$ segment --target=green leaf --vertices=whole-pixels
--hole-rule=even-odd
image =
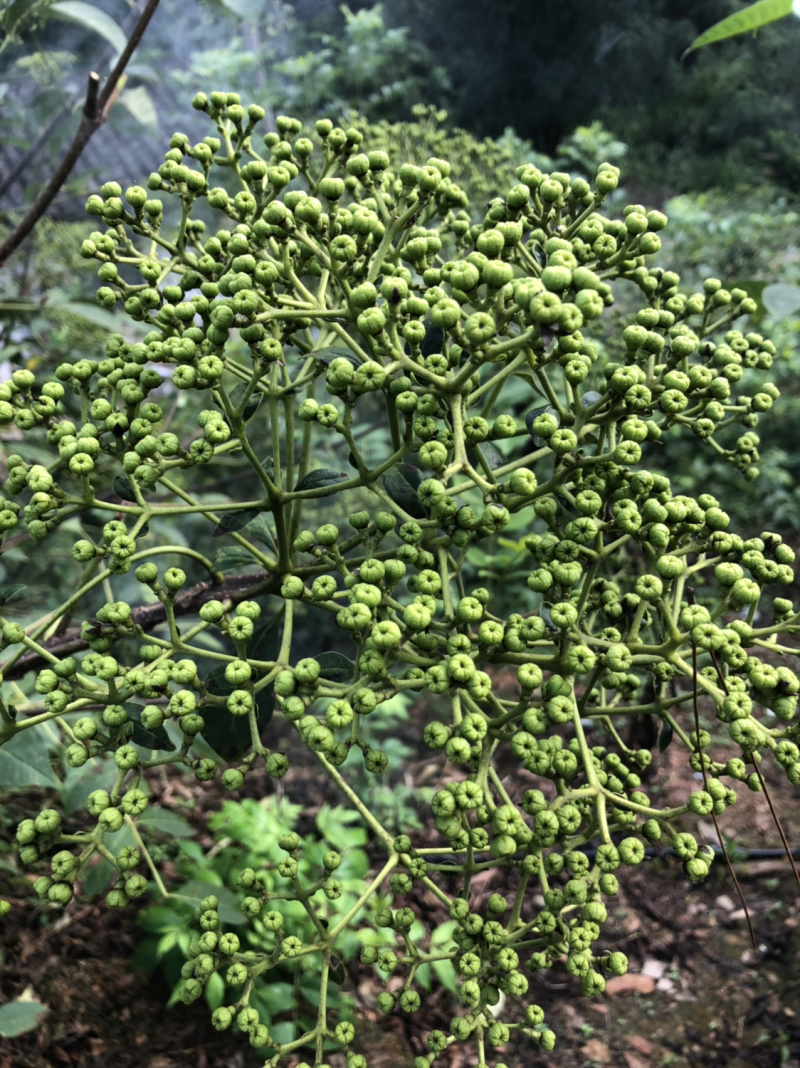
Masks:
[[[137,499],[130,479],[126,474],[116,475],[113,481],[112,486],[113,491],[120,499],[135,502]]]
[[[249,397],[243,410],[242,417],[246,423],[255,413],[261,404],[264,396],[261,392],[254,390]],[[244,383],[240,383],[230,392],[230,399],[235,408],[238,408],[242,401],[248,386]]]
[[[81,768],[67,768],[61,790],[61,799],[66,814],[71,815],[85,807],[89,794],[96,788],[104,787],[110,775],[114,775],[115,767],[112,756],[108,755],[102,759],[94,758],[89,760]]]
[[[800,308],[800,287],[785,283],[778,283],[765,286],[761,295],[762,302],[769,315],[778,320],[787,318],[795,314]]]
[[[760,279],[748,279],[743,281],[737,280],[736,287],[745,291],[748,297],[754,300],[757,305],[756,311],[750,316],[751,320],[754,324],[758,324],[763,318],[767,311],[763,298],[764,291],[767,287],[770,284]]]
[[[194,830],[185,818],[177,813],[165,808],[154,809],[151,805],[137,820],[137,826],[169,837],[182,838],[190,838],[195,834]]]
[[[674,733],[674,729],[672,725],[668,720],[664,720],[659,735],[659,740],[658,744],[660,753],[663,753],[669,746],[672,741]]]
[[[490,442],[486,441],[476,447],[476,452],[479,451],[483,456],[490,469],[494,470],[506,463],[506,458],[497,446]]]
[[[455,994],[457,989],[456,976],[455,969],[450,961],[440,960],[436,960],[432,962],[432,966],[440,982],[446,989]]]
[[[214,561],[214,569],[223,572],[239,571],[247,567],[260,566],[259,562],[249,550],[239,545],[219,549]]]
[[[201,737],[222,757],[227,760],[238,759],[251,745],[250,721],[248,716],[232,716],[225,707],[207,707],[200,710],[205,723]],[[255,630],[248,647],[248,654],[254,659],[272,662],[278,651],[279,622],[283,617],[283,609]],[[274,688],[270,685],[256,693],[256,722],[259,733],[263,731],[271,719],[274,707]],[[208,692],[215,696],[227,696],[236,688],[225,679],[225,664],[219,664],[204,679]]]
[[[158,113],[154,102],[149,92],[145,87],[141,85],[131,89],[126,89],[120,94],[119,101],[140,124],[155,131],[158,129]]]
[[[24,996],[0,1006],[0,1037],[11,1038],[35,1029],[40,1019],[49,1009],[38,1001],[25,999]]]
[[[326,841],[335,849],[343,851],[352,847],[365,845],[367,841],[367,834],[360,822],[360,818],[356,812],[343,806],[339,805],[332,807],[324,803],[316,817],[317,828]],[[347,828],[349,823],[358,823],[355,827]]]
[[[334,485],[348,478],[348,476],[341,472],[326,468],[321,468],[309,472],[295,485],[294,490],[296,492],[321,488]]]
[[[542,447],[546,445],[546,440],[532,431],[532,426],[535,420],[541,415],[546,414],[554,415],[557,426],[560,426],[560,416],[556,409],[549,405],[544,405],[531,410],[525,417],[526,426],[533,440],[534,444],[538,447]]]
[[[317,655],[313,658],[320,664],[320,674],[322,678],[331,681],[348,683],[353,679],[355,671],[355,663],[343,654],[333,651],[328,651]]]
[[[51,766],[48,739],[45,733],[38,729],[29,728],[18,732],[0,747],[0,782],[6,788],[38,786],[57,787],[60,783]]]
[[[16,599],[28,588],[23,584],[15,584],[0,588],[0,607],[4,606]]]
[[[12,34],[17,24],[24,18],[37,2],[37,0],[13,0],[5,9],[2,15],[2,24],[8,34]]]
[[[420,470],[412,465],[404,463],[397,463],[383,477],[385,489],[390,498],[414,519],[420,519],[426,516],[425,510],[418,497],[416,490],[422,480],[422,474]]]
[[[332,346],[307,354],[317,360],[327,365],[337,358],[344,358],[348,360],[356,367],[360,366],[361,362],[352,350],[344,347],[336,346]]]
[[[121,27],[107,14],[93,5],[79,0],[63,0],[50,6],[49,12],[60,18],[80,25],[87,29],[100,35],[120,54],[127,46],[127,39]]]
[[[271,1039],[276,1043],[280,1045],[289,1043],[296,1037],[295,1026],[293,1022],[289,1020],[285,1020],[270,1025],[269,1030]],[[292,1002],[284,1002],[283,1005],[289,1004]]]
[[[104,857],[100,857],[97,861],[85,869],[83,880],[83,889],[87,898],[92,899],[107,892],[116,873],[114,865]],[[106,837],[105,844],[113,853],[118,853],[122,848],[136,844],[130,824],[124,824],[120,830]]]
[[[442,352],[444,344],[445,336],[443,329],[433,323],[431,319],[425,319],[423,325],[425,326],[426,332],[420,347],[421,354],[426,357],[432,354]]]
[[[127,711],[129,719],[133,725],[132,742],[149,750],[157,750],[174,751],[176,747],[167,734],[163,726],[153,731],[144,727],[141,722],[141,707],[130,702],[126,702],[123,706]]]
[[[247,536],[256,538],[269,547],[274,549],[275,543],[275,533],[269,522],[266,514],[262,513],[246,527]]]
[[[118,330],[120,323],[120,316],[110,312],[91,303],[69,300],[55,299],[51,296],[44,307],[67,312],[89,322],[98,327],[109,330]]]
[[[126,69],[127,76],[154,83],[158,83],[161,77],[157,71],[151,65],[144,63],[129,63]]]
[[[266,509],[259,507],[240,509],[226,513],[214,530],[213,537],[217,538],[243,529]]]
[[[748,32],[753,32],[773,21],[791,15],[793,7],[792,0],[756,0],[758,1],[716,23],[695,39],[684,53],[684,57],[689,53],[699,48]]]
[[[590,408],[600,400],[602,399],[602,394],[596,391],[587,391],[586,393],[582,394],[580,399],[581,405],[584,409]]]
[[[214,883],[198,879],[192,880],[181,886],[176,895],[182,900],[186,901],[194,908],[198,907],[203,898],[212,894],[218,897],[220,917],[224,924],[241,925],[244,921],[242,914],[238,907],[238,900],[236,895],[224,886]]]
[[[210,1010],[213,1011],[223,1004],[225,993],[225,982],[220,974],[215,972],[211,974],[206,983],[205,990],[205,1000]]]
[[[239,759],[251,745],[250,723],[248,716],[233,716],[224,706],[203,709],[203,717],[205,724],[202,735],[205,740],[219,756],[228,761]],[[256,720],[259,733],[263,730],[271,718],[274,705],[274,693],[271,687],[260,692],[256,697]],[[221,672],[218,677],[209,676],[204,680],[212,693],[218,688],[228,687],[221,695],[232,692],[235,687],[228,685]]]
[[[165,905],[150,905],[139,916],[137,922],[139,927],[148,932],[161,934],[175,928],[182,928],[185,922],[185,916],[171,904]]]
[[[448,920],[438,925],[431,934],[431,947],[446,947],[452,940],[452,936],[456,926],[456,921]]]
[[[223,6],[228,9],[231,13],[245,22],[256,24],[264,8],[264,0],[222,0]]]
[[[329,974],[331,981],[340,986],[345,982],[346,974],[344,963],[337,957],[331,957],[331,965]]]

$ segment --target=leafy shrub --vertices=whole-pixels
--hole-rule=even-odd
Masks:
[[[777,188],[744,188],[733,194],[717,190],[672,198],[664,207],[672,223],[663,253],[664,261],[673,265],[689,285],[699,285],[706,274],[718,275],[728,288],[740,286],[759,303],[754,321],[767,326],[777,349],[772,375],[784,398],[771,420],[769,441],[764,449],[761,479],[743,485],[733,472],[715,471],[712,456],[689,447],[685,439],[673,438],[664,443],[660,470],[681,472],[679,485],[685,488],[706,484],[710,478],[717,479],[728,510],[737,526],[757,533],[765,525],[772,525],[786,536],[800,531],[800,500],[797,493],[795,473],[800,463],[796,430],[800,404],[795,387],[800,371],[800,353],[797,346],[798,272],[797,246],[800,222],[796,204]],[[745,391],[756,385],[758,371],[747,371],[742,381]],[[735,437],[735,426],[726,432]]]
[[[216,1028],[241,1030],[271,1065],[302,1048],[319,1064],[335,1046],[358,1068],[351,1021],[331,1018],[332,990],[350,953],[395,979],[377,998],[381,1011],[416,1012],[427,966],[457,986],[461,1008],[445,1031],[430,1033],[425,1065],[452,1042],[473,1042],[481,1064],[517,1030],[546,1050],[556,1041],[534,999],[530,976],[561,961],[591,997],[628,962],[597,943],[621,866],[640,863],[647,842],[669,842],[693,881],[705,877],[713,855],[674,822],[686,812],[715,816],[736,800],[735,783],[762,788],[761,759],[772,758],[798,783],[797,675],[779,659],[800,617],[779,589],[793,581],[793,550],[769,531],[743,541],[709,485],[695,499],[643,465],[657,441],[682,432],[751,480],[758,472],[757,424],[779,393],[767,379],[776,349],[763,335],[731,327],[758,308],[745,291],[708,278],[698,292],[681,292],[677,273],[651,266],[667,217],[633,204],[616,220],[600,210],[620,178],[613,164],[601,164],[593,181],[524,163],[485,208],[471,203],[443,158],[396,164],[360,130],[278,117],[278,132],[255,138],[264,110],[219,91],[194,99],[217,131],[194,146],[178,132],[147,189],[108,182],[86,204],[100,226],[81,247],[98,265],[100,306],[123,309],[145,332],[139,342],[112,335],[104,359],[62,362],[47,382],[22,369],[0,388],[0,420],[21,432],[19,451],[10,455],[0,523],[47,545],[62,527],[83,525],[72,551],[81,573],[65,603],[22,626],[8,592],[1,612],[5,683],[29,679],[28,697],[5,696],[0,739],[17,759],[44,724],[60,733],[59,757],[71,771],[105,760],[84,804],[89,829],[69,831],[53,807],[18,825],[19,860],[39,873],[34,888],[43,900],[64,906],[89,862],[102,857],[114,873],[105,901],[115,908],[163,886],[147,780],[166,765],[236,794],[257,766],[279,780],[290,758],[270,745],[269,716],[281,716],[340,793],[348,815],[302,838],[289,815],[257,845],[230,830],[254,801],[225,809],[235,854],[216,860],[236,881],[248,934],[233,929],[223,894],[213,890],[196,904],[179,997],[187,1003],[208,995]],[[427,705],[424,743],[449,759],[448,779],[430,799],[439,844],[421,847],[412,827],[390,830],[358,784],[388,768],[374,725],[397,694]],[[641,780],[651,752],[624,744],[620,725],[653,714],[703,780],[681,806],[653,805]],[[318,978],[317,1012],[305,1030],[273,1033],[257,1005],[258,979],[299,961]],[[469,580],[486,543],[511,530],[515,565],[525,549],[527,580],[517,599]],[[165,428],[163,397],[199,397],[198,432],[190,441]],[[303,617],[324,634],[332,620],[350,652],[297,650],[297,629]],[[415,892],[430,892],[448,909],[453,928],[433,936],[413,906]],[[742,754],[719,760],[697,714],[700,700]],[[498,866],[508,889],[479,904],[472,877]],[[632,312],[616,339],[603,334],[608,309],[625,289]],[[386,858],[370,878],[357,864],[366,834]],[[232,463],[251,472],[248,497],[225,496]],[[161,193],[179,204],[177,226],[166,227]],[[511,672],[514,691],[503,697],[489,671]],[[361,824],[349,858],[334,836]],[[49,462],[25,460],[29,442],[51,449]],[[731,423],[742,431],[728,448],[716,436]],[[745,371],[761,372],[757,388],[741,391]],[[191,521],[191,539],[174,536]]]
[[[262,102],[308,118],[323,113],[341,114],[356,106],[372,118],[407,116],[411,105],[421,99],[443,98],[448,92],[448,78],[432,51],[419,42],[407,26],[387,26],[382,3],[352,11],[345,3],[317,18],[297,17],[292,4],[274,0],[247,11],[230,4],[215,13],[212,49],[202,46],[191,52],[185,70],[173,69],[170,73],[171,82],[189,92],[213,70],[221,82],[258,96]],[[227,21],[233,39],[220,47],[220,27]]]

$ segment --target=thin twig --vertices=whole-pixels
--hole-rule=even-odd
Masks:
[[[53,926],[48,929],[35,940],[30,947],[29,953],[39,949],[46,941],[52,937],[60,934],[69,926],[83,919],[88,915],[97,910],[96,904],[89,904],[72,914],[63,916],[62,923],[57,921]]]
[[[149,0],[114,68],[99,95],[90,78],[80,125],[59,166],[43,190],[39,193],[27,215],[0,245],[0,267],[4,264],[7,257],[19,247],[44,214],[67,179],[89,140],[106,118],[121,78],[158,5],[159,0]]]
[[[785,853],[791,865],[798,887],[800,887],[800,874],[796,865],[793,853],[785,833],[774,806],[761,770],[757,761],[753,759],[754,768],[769,807],[772,817],[781,839]]]
[[[794,852],[791,848],[773,803],[764,778],[754,754],[752,762],[769,807],[774,822],[780,836],[785,853],[792,867],[795,879],[800,887],[800,875],[794,859]],[[729,692],[715,651],[711,650],[711,657],[723,689],[726,694]]]
[[[757,952],[758,946],[749,911],[741,888],[729,857],[713,807],[710,813],[721,851],[727,866],[744,912],[753,947]],[[696,737],[705,792],[711,796],[708,787],[708,781],[705,757],[701,743],[698,702],[697,681],[697,653],[696,644],[692,640],[693,694],[693,707]],[[719,673],[719,664],[716,669]]]

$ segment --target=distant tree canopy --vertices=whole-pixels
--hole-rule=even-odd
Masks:
[[[477,134],[496,135],[509,124],[543,151],[549,151],[576,126],[599,118],[634,149],[634,164],[659,170],[658,180],[682,188],[742,182],[741,169],[767,168],[773,177],[792,185],[800,175],[800,89],[795,75],[799,25],[793,18],[765,28],[757,35],[738,38],[680,61],[681,54],[698,33],[745,4],[745,0],[655,0],[645,5],[632,0],[607,0],[591,5],[579,0],[507,0],[502,5],[485,0],[461,0],[456,19],[449,0],[395,0],[385,6],[391,20],[408,27],[446,71],[450,85],[448,103],[453,121]]]
[[[767,178],[793,188],[800,179],[800,90],[795,73],[800,21],[791,18],[694,54],[682,62],[681,55],[700,32],[747,4],[745,0],[605,0],[590,5],[583,0],[503,0],[460,0],[456,14],[450,0],[350,0],[205,0],[195,5],[162,0],[121,100],[140,121],[121,122],[118,107],[110,125],[120,138],[111,149],[109,135],[85,160],[86,167],[102,166],[101,151],[133,155],[137,163],[156,152],[155,115],[165,129],[184,114],[191,95],[211,77],[219,87],[253,95],[275,114],[327,114],[338,119],[352,109],[372,120],[408,120],[416,103],[448,109],[449,122],[479,136],[499,137],[507,127],[549,155],[577,127],[598,120],[629,147],[628,180],[671,193],[717,186],[732,188]],[[105,42],[55,18],[6,53],[8,87],[0,114],[0,183],[12,163],[70,98],[79,107],[87,69],[97,63]],[[59,151],[59,134],[70,126],[61,121],[27,173],[29,189],[37,187]],[[123,24],[128,10],[122,0],[95,0],[96,6]],[[4,206],[20,201],[19,184],[14,195]]]

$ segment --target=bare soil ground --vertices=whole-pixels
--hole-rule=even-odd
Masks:
[[[800,893],[787,858],[737,861],[736,868],[756,937],[755,950],[731,877],[720,860],[704,884],[690,885],[675,859],[652,857],[637,868],[622,869],[620,893],[611,903],[602,945],[624,951],[630,958],[630,974],[610,981],[604,997],[589,1001],[560,966],[533,978],[529,1000],[540,1002],[559,1041],[554,1051],[545,1054],[525,1039],[515,1038],[499,1056],[509,1068],[654,1068],[708,1066],[715,1068],[800,1068]],[[120,912],[75,900],[62,914],[32,903],[18,879],[7,892],[15,905],[0,929],[0,1003],[28,991],[51,1010],[36,1031],[0,1043],[0,1068],[246,1068],[263,1063],[240,1036],[214,1032],[204,1003],[165,1009],[169,990],[160,974],[133,972],[129,962],[140,934],[135,904]],[[360,1049],[370,1055],[371,1068],[411,1068],[431,1027],[446,1027],[457,1009],[446,989],[433,991],[418,1014],[383,1016],[374,1007],[380,985],[372,969],[353,965],[348,982],[359,1021]],[[723,835],[745,848],[780,848],[781,843],[764,796],[740,788],[738,803],[719,817]],[[658,757],[648,788],[656,802],[677,802],[699,785],[675,745]],[[335,801],[329,785],[299,756],[283,785],[289,795],[306,801],[309,823],[324,800]],[[775,766],[764,767],[769,790],[790,842],[800,846],[800,798]],[[40,804],[33,794],[8,800],[4,837],[8,843],[23,809]],[[193,819],[203,840],[203,815],[218,803],[220,792],[197,786]],[[431,927],[447,917],[433,897],[413,896],[409,902]],[[481,877],[480,895],[514,890],[508,872],[499,869]],[[412,773],[430,783],[445,772],[437,754],[422,754]],[[456,1048],[435,1062],[449,1068],[473,1068],[468,1049]],[[420,738],[422,709],[402,728],[405,741]],[[715,841],[711,824],[697,819],[685,826],[707,841]],[[273,788],[264,780],[250,784],[247,792]],[[519,769],[500,768],[510,782]],[[178,783],[167,780],[164,801]]]

